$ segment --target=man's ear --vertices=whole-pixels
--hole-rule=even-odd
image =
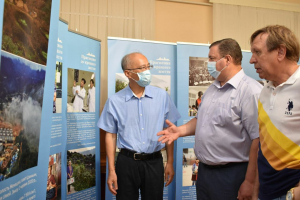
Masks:
[[[277,56],[279,61],[282,61],[286,56],[286,47],[284,45],[280,45],[278,49],[278,56]]]
[[[226,64],[227,65],[228,65],[233,62],[233,58],[229,55],[227,55],[225,56]]]
[[[130,77],[129,73],[130,74],[128,70],[125,70],[123,71],[126,77],[129,78]]]

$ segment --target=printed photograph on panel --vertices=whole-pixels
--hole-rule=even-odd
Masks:
[[[16,1],[10,0],[6,0],[4,4],[2,41],[1,46],[0,81],[0,88],[2,88],[0,94],[0,182],[19,173],[27,169],[37,166],[42,112],[46,65],[47,61],[48,42],[51,10],[51,0],[46,0],[26,1],[22,0]]]
[[[56,62],[56,69],[55,78],[54,89],[53,106],[53,113],[61,113],[62,109],[62,62]]]
[[[163,89],[168,92],[169,96],[171,92],[171,76],[169,75],[153,75],[152,73],[151,77],[151,81],[150,85]],[[116,73],[116,77],[115,92],[117,92],[123,89],[129,84],[129,80],[128,79],[125,75],[124,73]]]
[[[49,158],[48,171],[47,182],[46,199],[57,200],[61,200],[61,153],[57,153],[57,154],[50,155]]]
[[[199,160],[196,157],[194,153],[194,149],[192,148],[185,148],[183,149],[182,168],[182,173],[183,171],[182,178],[182,186],[196,186],[197,177],[198,173]]]
[[[189,57],[189,102],[188,115],[191,117],[197,116],[198,108],[201,102],[201,99],[204,93],[213,82],[213,78],[209,73],[207,68],[207,64],[208,58],[198,57]]]
[[[67,152],[67,194],[72,194],[95,186],[96,182],[95,175],[96,177],[95,170],[95,146],[91,147],[77,149],[69,150]]]
[[[76,69],[69,68],[68,71],[68,85],[67,108],[67,112],[95,112],[95,80],[96,82],[94,72],[85,71]]]
[[[2,46],[2,50],[6,51],[34,62],[44,65],[46,65],[47,57],[48,45],[49,33],[51,10],[51,0],[37,0],[33,1],[17,0],[6,0],[4,8],[3,25]]]

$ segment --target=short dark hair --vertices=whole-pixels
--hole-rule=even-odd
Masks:
[[[230,55],[233,59],[234,64],[239,65],[241,65],[241,62],[243,57],[241,49],[239,45],[236,40],[230,38],[226,38],[226,39],[219,40],[214,42],[210,45],[209,49],[214,46],[218,46],[219,54],[223,57],[227,55]]]
[[[87,81],[83,78],[82,77],[81,81],[84,81],[84,85],[86,82]]]
[[[138,52],[132,52],[134,53],[130,53],[124,56],[121,61],[121,66],[123,71],[126,70],[131,61],[130,58],[130,56],[135,54],[139,54],[144,55]]]
[[[94,86],[94,80],[92,79],[89,81],[93,83]]]
[[[192,108],[196,108],[196,106],[194,105],[192,105]]]
[[[201,91],[198,92],[198,97],[202,96],[203,94],[203,92]]]
[[[270,25],[272,26],[267,26],[256,31],[252,34],[250,40],[250,44],[252,44],[256,37],[261,34],[268,34],[268,37],[266,41],[266,45],[269,52],[270,52],[280,47],[280,45],[284,45],[286,48],[286,58],[289,60],[298,62],[299,58],[299,53],[300,49],[299,45],[299,41],[296,36],[291,30],[284,26],[278,25]]]

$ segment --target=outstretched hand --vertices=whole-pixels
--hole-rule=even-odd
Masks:
[[[166,120],[166,123],[169,127],[166,129],[157,133],[157,136],[162,136],[157,140],[160,142],[164,143],[168,142],[168,144],[170,144],[174,141],[178,139],[180,135],[180,131],[178,127],[173,124],[173,123],[168,120]]]

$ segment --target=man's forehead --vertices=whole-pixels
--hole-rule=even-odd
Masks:
[[[266,44],[266,41],[268,37],[268,34],[266,33],[262,33],[256,36],[251,44],[251,46],[261,45]]]
[[[134,54],[130,55],[128,68],[131,68],[135,66],[136,65],[144,65],[148,63],[148,61],[146,57],[144,55],[140,54]]]
[[[219,56],[219,51],[218,46],[212,46],[209,51],[209,56],[215,56],[213,57]]]

